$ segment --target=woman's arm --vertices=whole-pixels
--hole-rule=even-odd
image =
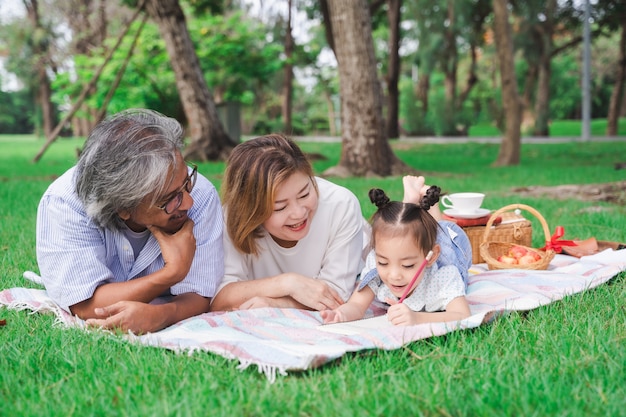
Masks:
[[[284,273],[271,277],[242,281],[232,282],[223,287],[212,300],[211,311],[231,310],[241,308],[261,307],[258,303],[260,298],[272,299],[266,306],[282,307],[305,308],[316,310],[332,309],[338,307],[343,301],[337,292],[324,281],[312,279],[296,273]],[[256,303],[245,304],[250,300],[257,298]]]

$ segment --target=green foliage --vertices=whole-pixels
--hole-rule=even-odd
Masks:
[[[170,416],[346,416],[365,415],[388,416],[515,416],[519,415],[622,416],[626,387],[621,383],[626,357],[624,326],[626,319],[626,274],[621,274],[609,283],[531,311],[504,315],[475,329],[460,331],[411,343],[394,351],[375,350],[350,354],[319,369],[279,376],[273,385],[253,366],[240,371],[238,363],[204,351],[188,355],[126,342],[104,332],[69,329],[56,325],[52,316],[0,308],[0,318],[8,322],[0,330],[0,394],[3,400],[0,414],[11,416],[65,416],[69,415],[136,416],[157,415]],[[616,204],[572,200],[558,201],[551,194],[541,198],[525,198],[511,191],[511,187],[621,181],[624,173],[613,169],[613,164],[626,156],[626,142],[523,145],[521,166],[498,168],[489,167],[498,152],[498,145],[477,143],[440,145],[394,140],[395,153],[410,166],[428,172],[427,179],[448,191],[479,190],[486,192],[485,206],[494,209],[518,201],[532,206],[545,216],[550,227],[565,225],[566,237],[593,237],[626,242],[626,208]],[[0,228],[3,240],[0,249],[1,288],[35,286],[21,277],[24,270],[37,270],[35,247],[35,223],[38,200],[51,181],[75,163],[75,149],[81,147],[82,140],[64,139],[56,142],[36,165],[29,162],[42,143],[31,136],[0,136]],[[355,192],[367,217],[375,208],[366,198],[370,187],[384,188],[394,199],[402,196],[400,177],[333,179]],[[314,162],[317,173],[338,161],[341,143],[300,143],[305,151],[320,153],[328,159]],[[224,163],[202,163],[199,170],[219,187]]]
[[[201,14],[197,16],[188,16],[187,26],[209,88],[220,101],[237,101],[248,105],[253,103],[256,88],[267,83],[269,78],[281,68],[280,45],[268,43],[264,36],[264,28],[238,12],[224,15]],[[177,91],[175,78],[165,46],[156,25],[150,22],[143,28],[139,42],[125,71],[124,77],[108,107],[110,114],[130,107],[148,107],[183,120],[184,116]],[[61,105],[73,101],[104,60],[106,50],[93,51],[90,56],[74,55],[75,74],[60,73],[53,85],[55,102]],[[92,109],[100,108],[125,59],[140,23],[136,21],[100,77],[97,90],[87,100],[88,107]],[[117,40],[113,36],[105,42],[105,48],[111,48]],[[85,111],[78,116],[90,117]]]
[[[411,135],[463,135],[474,123],[490,123],[503,127],[498,69],[493,38],[489,40],[492,2],[488,0],[469,0],[462,2],[416,0],[403,3],[401,56],[402,62],[400,117],[403,130]],[[262,19],[249,17],[245,2],[226,2],[222,0],[186,0],[181,2],[189,31],[206,81],[217,101],[237,101],[243,105],[244,134],[250,133],[256,124],[260,131],[281,129],[283,125],[279,109],[282,91],[285,27],[284,9],[266,4],[263,9],[270,14]],[[53,79],[54,105],[62,109],[68,108],[98,67],[125,23],[122,18],[109,18],[104,48],[91,50],[89,56],[67,56],[69,47],[59,36],[65,32],[64,2],[46,2],[41,18],[44,27],[34,31],[26,18],[0,23],[0,51],[8,54],[4,64],[7,70],[17,75],[28,91],[21,96],[34,100],[35,61],[47,59],[49,73]],[[303,87],[296,78],[292,115],[295,132],[325,134],[329,124],[327,103],[328,97],[338,98],[338,79],[335,66],[321,58],[328,50],[318,2],[298,0],[293,9],[305,12],[309,20],[297,22],[295,50],[290,60],[298,74],[307,76]],[[131,107],[149,107],[185,121],[168,55],[158,29],[152,21],[147,23],[119,87],[108,107],[109,114]],[[605,0],[593,6],[592,114],[594,118],[606,117],[618,63],[619,25],[623,20],[624,6],[620,0]],[[581,112],[580,72],[580,44],[565,49],[551,60],[550,103],[550,120],[578,118]],[[512,2],[519,92],[523,92],[529,63],[536,62],[540,43],[537,37],[545,20],[545,1]],[[478,82],[459,111],[448,106],[443,93],[442,72],[457,67],[457,95],[464,89],[470,65],[470,45],[477,45]],[[135,23],[102,75],[96,90],[78,116],[87,117],[101,106],[124,60],[139,22]],[[576,1],[557,2],[555,48],[564,45],[581,33],[581,6]],[[372,20],[377,67],[383,87],[388,63],[388,26],[385,4],[378,4]],[[425,112],[415,98],[414,86],[406,77],[415,67],[421,75],[432,75],[429,109]],[[2,115],[2,130],[10,117],[14,120],[11,131],[42,124],[34,105],[17,106],[29,116],[12,117],[10,110]],[[123,0],[120,5],[137,8],[137,0]],[[53,51],[51,56],[39,56],[37,49]],[[455,54],[447,46],[450,39],[454,40]],[[454,6],[454,19],[450,20],[448,8]]]
[[[196,48],[196,52],[209,87],[223,93],[223,101],[239,101],[245,104],[252,104],[251,100],[252,96],[246,93],[254,90],[257,85],[267,84],[269,79],[284,66],[279,54],[282,49],[281,45],[268,42],[265,37],[266,28],[246,17],[240,11],[226,16],[218,15],[192,19],[188,20],[188,27]]]
[[[550,86],[550,115],[553,120],[576,118],[580,114],[581,102],[580,73],[580,66],[573,56],[568,55],[555,58],[552,62],[552,74]]]
[[[434,128],[429,124],[431,120],[427,119],[421,102],[417,98],[414,90],[413,81],[407,77],[401,77],[399,84],[400,97],[399,110],[399,121],[404,132],[408,135],[428,136],[435,135]]]
[[[0,91],[0,133],[31,133],[34,129],[33,117],[34,113],[34,104],[29,93],[25,90],[14,92],[6,92]]]

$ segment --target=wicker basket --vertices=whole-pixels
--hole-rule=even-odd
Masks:
[[[507,253],[512,246],[516,245],[515,243],[494,241],[490,235],[491,227],[495,219],[504,212],[520,209],[527,211],[535,216],[540,222],[545,236],[546,242],[550,242],[551,236],[547,223],[541,214],[532,207],[522,204],[512,204],[504,207],[494,212],[491,216],[486,226],[480,248],[480,254],[487,264],[490,270],[501,269],[545,270],[555,255],[554,251],[550,249],[545,251],[522,245],[517,245],[533,251],[539,254],[541,258],[535,262],[521,265],[504,263],[497,260],[498,257]]]
[[[503,222],[491,227],[490,234],[491,240],[501,242],[509,242],[524,246],[530,246],[532,243],[532,223],[523,217],[513,212],[507,212],[500,215]],[[486,228],[483,224],[482,226],[467,226],[463,228],[470,242],[472,250],[472,264],[478,264],[486,262],[480,254],[480,247]]]

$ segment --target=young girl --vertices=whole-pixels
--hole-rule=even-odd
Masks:
[[[363,264],[364,240],[368,226],[361,213],[360,205],[355,195],[345,188],[313,175],[312,167],[300,148],[291,140],[281,135],[273,134],[252,139],[236,146],[228,159],[222,189],[226,228],[224,239],[225,261],[225,276],[212,303],[212,311],[266,307],[299,308],[317,310],[334,309],[350,297]]]
[[[371,200],[378,208],[372,219],[372,250],[368,257],[359,286],[347,302],[335,309],[320,312],[325,323],[360,320],[374,299],[389,304],[387,317],[395,325],[408,325],[424,323],[462,320],[470,315],[469,306],[465,298],[466,283],[460,271],[467,266],[467,255],[471,260],[471,253],[465,253],[459,259],[452,248],[454,244],[443,247],[437,241],[448,241],[448,233],[428,211],[437,204],[440,191],[438,187],[431,187],[423,194],[423,178],[405,177],[405,199],[407,199],[407,189],[423,195],[418,204],[390,200],[381,189],[371,189],[369,195]],[[407,288],[430,251],[433,255],[411,288]],[[443,265],[437,264],[445,248],[446,257],[450,262]],[[408,294],[402,303],[398,302],[406,292]],[[463,233],[459,227],[457,232]]]

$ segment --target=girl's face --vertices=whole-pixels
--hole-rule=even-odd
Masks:
[[[278,187],[274,203],[274,210],[272,214],[262,225],[272,237],[280,246],[288,248],[296,245],[298,241],[305,237],[308,233],[310,229],[310,224],[318,206],[318,196],[311,179],[305,174],[300,172],[296,172],[287,179]]]
[[[425,258],[426,254],[417,245],[414,238],[406,235],[389,237],[385,236],[377,236],[375,252],[376,254],[377,270],[382,281],[391,291],[396,297],[400,298],[404,293]],[[408,294],[410,294],[421,282],[424,272],[423,270]],[[438,247],[433,249],[435,255],[430,261],[428,265],[432,265],[438,254]]]

